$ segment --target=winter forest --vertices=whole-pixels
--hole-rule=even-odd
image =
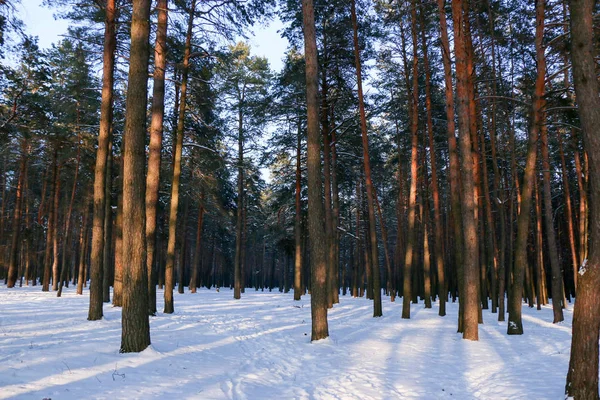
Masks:
[[[68,21],[69,31],[47,49],[25,30],[20,0],[0,0],[0,274],[0,398],[396,399],[598,399],[600,312],[600,7],[594,0],[45,0],[57,19]],[[284,25],[279,34],[289,43],[278,71],[248,43],[249,32],[277,20]]]

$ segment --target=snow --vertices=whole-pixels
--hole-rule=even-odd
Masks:
[[[578,273],[582,276],[586,273],[587,269],[587,266],[588,260],[586,257],[583,262]]]
[[[497,323],[497,315],[484,310],[484,324],[480,325],[479,342],[462,340],[456,332],[457,304],[447,303],[448,316],[442,318],[437,315],[438,308],[425,309],[422,304],[412,304],[411,320],[401,320],[402,299],[393,304],[384,296],[384,317],[373,319],[371,302],[363,298],[341,297],[329,314],[330,339],[310,343],[310,300],[308,296],[295,303],[292,294],[246,291],[241,300],[234,301],[231,290],[201,290],[196,294],[175,294],[175,314],[151,317],[152,346],[140,354],[119,354],[121,330],[120,309],[104,306],[105,318],[100,321],[87,321],[88,295],[76,296],[73,288],[66,289],[61,299],[52,292],[44,294],[39,287],[0,289],[0,399],[153,399],[556,399],[564,399],[564,387],[570,348],[572,310],[565,311],[565,323],[552,324],[552,308],[548,305],[540,311],[523,306],[524,336],[506,336],[506,323]],[[158,308],[162,311],[162,291],[158,291]]]

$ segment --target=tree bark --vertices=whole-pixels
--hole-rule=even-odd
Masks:
[[[244,127],[243,122],[244,120],[243,105],[245,98],[245,92],[241,92],[238,107],[238,165],[237,190],[236,229],[236,241],[234,265],[234,299],[240,299],[243,282],[242,272],[243,224],[244,196],[244,135]]]
[[[60,163],[57,167],[57,171],[54,182],[54,189],[53,206],[52,204],[54,219],[54,223],[52,227],[52,250],[53,254],[52,267],[52,291],[58,291],[59,271],[59,240],[57,232],[58,232],[59,218],[60,192],[60,173],[61,167]]]
[[[134,0],[131,27],[131,37],[130,58],[124,134],[123,181],[123,289],[122,334],[120,352],[140,352],[150,345],[149,319],[148,314],[148,289],[146,264],[147,260],[145,236],[145,146],[149,49],[150,19],[150,0]]]
[[[433,129],[433,120],[431,94],[431,73],[428,56],[428,51],[423,12],[421,8],[421,39],[423,51],[423,60],[425,72],[425,85],[427,120],[427,128],[429,143],[429,156],[431,169],[432,192],[434,216],[434,254],[438,283],[439,309],[439,315],[442,316],[446,315],[445,306],[446,301],[445,284],[444,258],[442,245],[443,241],[443,227],[441,215],[438,180],[437,175],[437,167]]]
[[[416,231],[415,227],[416,213],[417,182],[418,176],[418,67],[416,17],[416,0],[411,0],[411,30],[413,46],[412,79],[412,89],[407,91],[410,97],[409,106],[409,110],[411,130],[411,179],[408,203],[407,238],[407,243],[405,251],[404,277],[403,288],[403,303],[402,318],[406,319],[410,319],[410,304],[412,292],[412,268],[414,263],[416,251]],[[405,68],[409,67],[405,62]]]
[[[573,217],[573,212],[571,200],[569,178],[568,180],[567,170],[563,146],[562,139],[562,134],[558,133],[558,138],[559,150],[561,162],[561,175],[562,179],[565,203],[565,217],[567,224],[568,231],[567,231],[573,271],[573,282],[575,291],[577,286],[578,268],[579,266],[575,240]]]
[[[318,81],[318,72],[317,49],[314,16],[313,0],[302,0],[303,24],[306,70],[307,122],[308,139],[307,144],[307,160],[309,227],[310,245],[311,279],[311,312],[312,326],[311,341],[322,339],[329,337],[327,317],[327,256],[325,247],[324,210],[322,200],[322,195],[319,118]]]
[[[301,221],[301,131],[302,133],[300,115],[298,115],[297,128],[296,166],[295,177],[295,218],[294,223],[295,245],[294,272],[294,300],[298,301],[301,299],[302,291],[301,285],[302,275],[302,244]]]
[[[98,147],[94,175],[92,241],[90,268],[91,272],[90,297],[88,320],[98,320],[103,318],[103,298],[102,293],[103,271],[102,267],[104,243],[105,192],[106,168],[113,112],[113,94],[116,39],[116,31],[115,24],[117,11],[114,0],[107,0],[105,8],[105,20],[102,89],[100,127],[98,139]]]
[[[177,222],[181,169],[181,162],[183,142],[186,107],[187,87],[189,62],[191,51],[191,44],[193,24],[196,4],[196,0],[193,0],[189,12],[187,32],[184,54],[182,76],[180,91],[179,112],[177,127],[176,140],[174,151],[173,174],[171,189],[171,197],[169,215],[169,233],[165,271],[164,308],[164,313],[170,314],[174,312],[173,290],[174,284],[174,280],[173,276],[174,270],[176,239]]]
[[[119,192],[117,199],[117,209],[115,223],[115,240],[114,263],[113,299],[113,306],[118,307],[122,307],[123,279],[123,263],[122,259],[123,253],[123,199],[122,192]]]
[[[198,274],[200,273],[200,269],[202,261],[202,244],[203,222],[204,212],[205,214],[204,201],[205,197],[204,193],[204,189],[202,189],[199,201],[198,216],[196,235],[196,241],[194,255],[194,263],[192,269],[189,287],[190,293],[196,293],[198,285]]]
[[[353,33],[354,51],[356,71],[359,109],[361,131],[363,152],[363,161],[364,165],[368,212],[369,218],[370,244],[373,287],[373,297],[374,303],[373,316],[378,317],[382,316],[381,292],[380,274],[376,228],[374,198],[376,195],[372,182],[370,160],[368,142],[367,125],[362,86],[362,75],[359,44],[358,39],[358,27],[356,13],[355,0],[351,1],[351,16],[353,28]]]
[[[459,184],[460,176],[460,171],[456,137],[455,134],[456,129],[454,119],[455,115],[454,106],[454,100],[450,51],[446,14],[444,6],[445,0],[438,0],[438,11],[440,22],[440,26],[442,53],[442,58],[444,70],[447,128],[449,159],[449,178],[451,205],[451,213],[452,217],[455,247],[458,251],[454,251],[454,259],[457,272],[459,291],[462,294],[463,268],[463,254],[461,250],[463,247],[460,190]],[[459,312],[458,332],[462,332],[462,312]],[[462,305],[458,306],[462,311]]]
[[[23,188],[25,176],[26,175],[28,146],[26,139],[22,139],[21,150],[21,159],[19,165],[19,177],[17,183],[16,196],[13,220],[11,248],[10,248],[8,272],[7,287],[12,289],[15,285],[17,280],[18,264],[18,259],[21,225],[21,213],[23,198]]]
[[[545,77],[546,67],[543,44],[544,22],[545,2],[541,0],[536,0],[536,36],[535,40],[536,48],[537,75],[533,100],[532,121],[529,136],[527,157],[521,192],[520,210],[517,221],[517,237],[515,243],[513,274],[513,281],[509,298],[509,311],[508,334],[522,334],[523,330],[521,314],[523,287],[523,277],[527,264],[527,240],[529,232],[530,216],[535,175],[535,167],[537,155],[537,144],[541,126],[545,123],[543,109],[545,105],[544,99]]]
[[[573,318],[571,353],[566,388],[566,394],[578,400],[598,399],[598,364],[600,321],[600,221],[598,217],[600,213],[600,136],[598,132],[600,125],[600,90],[597,79],[596,70],[593,24],[594,0],[571,0],[571,53],[575,91],[583,134],[584,145],[589,158],[590,208],[591,208],[589,252],[587,262],[584,261],[580,272]]]
[[[77,288],[76,292],[79,296],[83,294],[83,289],[84,283],[86,279],[86,262],[88,235],[90,203],[90,199],[89,194],[84,201],[84,205],[82,214],[82,218],[83,222],[80,234],[79,255],[79,260],[77,284]]]
[[[463,339],[478,340],[479,284],[477,228],[475,217],[475,209],[474,188],[473,160],[471,143],[469,103],[475,100],[470,98],[468,87],[468,55],[473,52],[467,51],[466,30],[464,20],[468,18],[468,14],[463,11],[468,11],[468,7],[464,8],[462,0],[454,0],[452,4],[452,10],[454,26],[454,43],[456,66],[459,133],[460,149],[461,153],[460,162],[462,169],[461,175],[463,199],[461,206],[463,244],[464,248],[463,286],[460,294],[463,299]]]
[[[546,227],[546,238],[548,241],[548,253],[550,261],[552,277],[551,290],[553,310],[553,323],[557,323],[564,320],[562,308],[563,290],[563,274],[558,255],[558,247],[554,225],[553,216],[550,162],[548,138],[547,128],[544,123],[540,128],[541,151],[543,178],[543,189],[544,219]]]
[[[113,224],[112,211],[112,167],[113,161],[112,146],[112,129],[109,141],[107,163],[106,167],[105,198],[104,231],[104,237],[103,260],[102,264],[103,270],[103,303],[110,303],[110,288],[111,284],[110,280],[111,274],[112,237],[112,228]]]
[[[63,262],[62,262],[59,287],[57,297],[61,297],[63,285],[67,277],[67,261],[68,259],[67,254],[71,232],[70,225],[73,207],[75,199],[77,185],[79,172],[80,158],[80,149],[81,143],[78,143],[78,146],[76,160],[75,171],[68,210],[65,216],[64,236],[63,245]]]
[[[156,287],[155,282],[156,260],[157,209],[158,205],[160,176],[161,156],[164,114],[165,84],[166,56],[167,50],[166,46],[168,18],[168,0],[158,0],[156,7],[158,12],[157,21],[157,29],[154,54],[153,91],[151,111],[150,141],[149,148],[145,201],[146,207],[146,228],[147,260],[149,307],[149,315],[156,315]]]

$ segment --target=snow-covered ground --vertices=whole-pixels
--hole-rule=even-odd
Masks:
[[[484,324],[480,326],[480,342],[465,342],[456,332],[457,304],[448,304],[448,316],[439,318],[436,305],[427,311],[422,304],[412,305],[412,320],[401,320],[401,301],[394,304],[384,297],[384,318],[373,319],[370,301],[344,296],[329,314],[330,338],[310,344],[310,298],[294,303],[292,294],[246,291],[241,300],[233,300],[231,290],[201,290],[196,294],[175,294],[175,314],[151,317],[151,348],[139,354],[119,354],[121,329],[120,309],[105,305],[105,320],[87,322],[88,296],[77,296],[71,287],[58,299],[53,292],[43,294],[40,287],[7,289],[3,285],[0,289],[0,398],[65,399],[418,399],[562,399],[569,356],[572,312],[567,310],[564,323],[552,325],[552,308],[546,307],[539,311],[524,306],[524,336],[506,336],[506,323],[497,323],[497,315],[484,310]],[[159,310],[162,310],[162,291],[158,291]]]

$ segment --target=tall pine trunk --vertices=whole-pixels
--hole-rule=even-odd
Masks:
[[[105,25],[103,59],[102,92],[99,137],[94,176],[93,199],[92,246],[91,252],[90,271],[91,278],[88,320],[100,320],[103,316],[103,285],[103,269],[102,265],[104,246],[105,188],[108,152],[113,113],[113,93],[116,40],[116,30],[115,26],[117,9],[114,0],[107,0],[105,8]]]
[[[523,281],[525,270],[528,266],[527,253],[527,240],[529,235],[530,215],[532,200],[532,194],[534,189],[535,169],[537,154],[537,145],[541,127],[545,123],[543,109],[545,105],[544,94],[546,66],[543,43],[545,4],[544,0],[536,0],[536,35],[535,40],[537,68],[537,75],[533,100],[532,120],[529,134],[527,158],[521,191],[521,196],[520,210],[517,221],[517,237],[515,243],[513,274],[513,280],[509,297],[509,317],[507,334],[522,334],[523,330],[521,314],[523,289]]]
[[[463,278],[461,295],[463,307],[463,339],[478,340],[479,285],[477,230],[475,215],[474,182],[470,120],[469,103],[475,100],[470,98],[468,87],[468,54],[472,53],[467,48],[465,21],[468,17],[468,13],[464,13],[465,8],[468,12],[468,7],[463,8],[463,0],[454,0],[452,4],[452,10],[454,26],[454,44],[456,63],[456,80],[458,108],[459,140],[461,156],[460,161],[462,172],[461,176],[463,197],[461,207],[461,212],[463,243]]]
[[[130,58],[124,134],[123,181],[123,304],[122,315],[122,333],[120,353],[139,352],[150,346],[150,336],[148,310],[147,258],[145,236],[145,147],[146,123],[148,67],[149,58],[150,0],[134,0],[131,27],[131,37]]]
[[[407,237],[407,242],[405,252],[404,276],[403,287],[403,303],[402,318],[406,319],[410,319],[410,304],[412,292],[412,271],[416,258],[416,230],[415,226],[416,216],[416,208],[418,169],[418,58],[417,54],[416,1],[412,0],[411,5],[411,30],[413,46],[412,77],[412,89],[408,90],[410,98],[409,107],[411,138],[411,161],[410,165],[411,177],[408,204]],[[405,68],[409,67],[405,61]]]
[[[298,301],[301,299],[302,291],[301,283],[302,275],[302,244],[301,221],[301,124],[300,115],[298,115],[297,127],[298,125],[297,134],[296,161],[295,180],[295,215],[294,224],[295,246],[294,271],[294,300]]]
[[[319,118],[318,81],[318,71],[317,50],[314,15],[314,6],[312,0],[302,0],[303,26],[306,69],[307,127],[308,138],[307,143],[308,210],[308,214],[310,242],[311,284],[311,314],[312,324],[311,341],[322,339],[329,337],[327,317],[327,257],[325,245],[324,214],[322,195]]]
[[[9,257],[7,287],[11,288],[15,286],[17,280],[18,270],[18,259],[21,225],[21,213],[23,198],[23,189],[27,165],[27,150],[28,146],[26,139],[22,139],[21,150],[21,159],[19,165],[19,177],[17,183],[16,195],[12,231],[12,238]]]
[[[158,205],[163,127],[164,113],[165,84],[167,27],[168,23],[168,0],[158,0],[156,7],[158,14],[157,29],[154,54],[153,91],[151,113],[150,139],[148,161],[148,169],[146,179],[146,192],[145,196],[146,214],[146,228],[147,260],[149,307],[148,311],[150,315],[156,314],[156,287],[155,283],[156,259],[157,209]]]
[[[181,169],[181,162],[183,142],[186,107],[187,87],[189,62],[191,51],[191,44],[193,24],[195,12],[196,1],[193,0],[190,7],[188,21],[187,33],[184,54],[182,76],[180,91],[179,110],[174,152],[173,173],[169,214],[169,231],[165,272],[164,307],[164,313],[174,313],[173,291],[174,283],[174,271],[178,209]]]
[[[367,125],[362,86],[362,75],[359,44],[358,37],[358,26],[356,13],[355,0],[351,0],[351,16],[353,28],[353,33],[354,51],[356,72],[360,122],[363,152],[363,158],[365,177],[369,222],[370,246],[372,274],[372,285],[374,305],[373,316],[378,317],[382,316],[381,291],[379,262],[376,229],[374,197],[376,196],[372,181],[368,142]]]
[[[598,399],[598,367],[600,320],[600,218],[600,145],[600,90],[597,79],[595,57],[597,53],[594,46],[593,17],[595,0],[571,0],[571,52],[575,90],[583,134],[584,143],[589,159],[590,206],[591,210],[590,229],[589,255],[580,272],[573,318],[571,353],[566,388],[566,394],[578,400]]]

